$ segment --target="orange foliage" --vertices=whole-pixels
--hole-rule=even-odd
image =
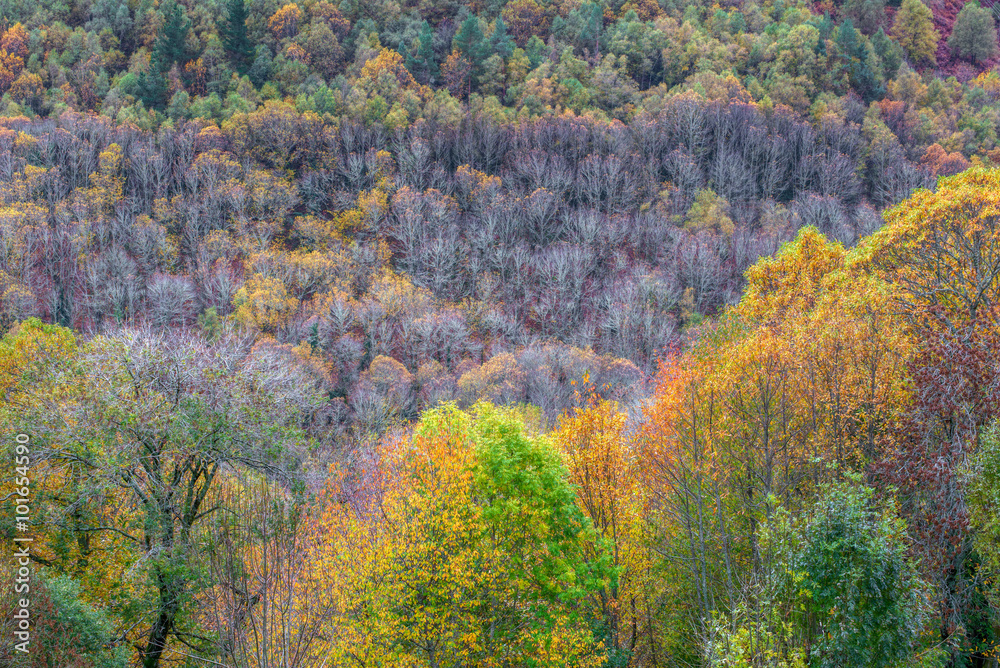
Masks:
[[[6,51],[10,54],[23,59],[27,58],[29,51],[29,35],[25,28],[19,23],[16,23],[6,30],[0,40],[0,48]]]
[[[294,37],[298,32],[300,22],[301,23],[303,16],[302,10],[294,3],[290,3],[285,5],[268,19],[268,26],[275,38],[280,40],[289,37]]]
[[[16,55],[9,53],[5,50],[0,50],[0,93],[5,92],[10,88],[24,67],[24,63],[22,58]]]
[[[921,164],[925,166],[932,174],[944,176],[954,175],[967,169],[970,163],[960,152],[953,152],[949,154],[943,147],[936,143],[928,147],[921,160]]]

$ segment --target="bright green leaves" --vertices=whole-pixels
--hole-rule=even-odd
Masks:
[[[547,438],[528,436],[521,418],[515,413],[481,403],[473,407],[473,436],[476,456],[475,493],[480,500],[488,533],[503,538],[510,553],[512,566],[520,577],[530,577],[535,596],[542,600],[571,603],[578,600],[613,576],[604,558],[587,564],[582,551],[585,544],[595,539],[592,524],[578,506],[573,488],[568,484],[568,472],[558,452]]]
[[[968,500],[970,519],[977,532],[974,540],[978,551],[982,556],[984,567],[992,578],[992,585],[988,593],[993,597],[994,604],[1000,600],[1000,583],[995,578],[996,574],[1000,574],[1000,422],[995,422],[983,431],[980,437],[979,449],[970,463],[968,479],[969,483]]]
[[[347,657],[362,641],[370,665],[459,666],[598,666],[604,658],[588,623],[588,596],[605,587],[615,574],[604,554],[588,559],[584,549],[595,544],[592,525],[579,508],[562,459],[548,440],[530,433],[519,413],[480,403],[466,414],[450,404],[425,413],[410,439],[388,445],[378,513],[360,519],[348,507],[331,504],[321,519],[326,535],[335,534],[316,549],[313,560],[349,565],[328,576],[338,612],[332,625],[334,657]],[[363,544],[368,557],[352,562],[358,549]]]
[[[821,493],[806,522],[796,533],[796,546],[788,557],[793,575],[789,600],[801,603],[800,623],[811,654],[810,666],[876,668],[895,665],[909,656],[919,629],[919,607],[920,583],[908,558],[904,524],[891,509],[879,509],[874,506],[872,489],[861,485],[833,484],[821,487]]]

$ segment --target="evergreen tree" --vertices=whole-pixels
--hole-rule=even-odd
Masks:
[[[148,70],[141,72],[138,78],[138,94],[145,107],[151,109],[162,109],[166,101],[167,88],[166,83],[166,74],[168,67],[163,64],[159,50],[154,50]]]
[[[525,47],[525,52],[529,60],[531,69],[537,68],[541,63],[545,56],[545,50],[546,46],[543,40],[536,35],[532,35],[528,40]]]
[[[505,60],[511,56],[515,47],[515,43],[508,33],[506,25],[501,16],[497,18],[494,24],[494,29],[489,41],[489,53],[499,55]]]
[[[156,40],[151,56],[148,70],[141,73],[138,79],[139,96],[147,108],[162,109],[166,102],[167,89],[166,74],[174,64],[183,65],[187,58],[186,42],[191,23],[183,8],[175,2],[168,2],[163,7],[165,21]]]
[[[261,87],[267,82],[271,75],[271,71],[273,67],[273,61],[271,51],[265,44],[259,44],[255,50],[255,58],[247,73],[250,80],[256,87]]]
[[[822,57],[826,57],[827,53],[826,43],[832,34],[835,27],[835,24],[830,16],[829,12],[825,12],[822,18],[813,19],[810,23],[816,27],[819,32],[819,38],[816,43],[815,52]]]
[[[435,57],[433,45],[434,32],[429,23],[425,20],[422,24],[419,36],[413,40],[409,49],[400,48],[400,53],[405,53],[407,69],[419,80],[423,83],[428,83],[439,75],[439,67]]]
[[[191,24],[182,6],[175,2],[170,2],[164,5],[164,14],[165,22],[156,41],[153,55],[161,67],[161,72],[166,72],[175,63],[183,65],[186,60],[187,50],[186,41]]]
[[[885,89],[869,63],[870,51],[866,43],[866,39],[854,28],[851,19],[846,19],[839,29],[836,42],[845,64],[851,85],[867,103],[884,96]]]
[[[815,24],[819,32],[820,41],[824,41],[830,38],[836,25],[830,16],[829,12],[825,12],[822,18],[815,22]]]
[[[483,61],[488,54],[489,46],[480,26],[479,19],[474,15],[470,15],[461,25],[453,40],[453,47],[471,63],[474,74],[478,74]]]
[[[221,29],[223,42],[231,63],[238,72],[244,75],[255,52],[249,40],[246,23],[248,14],[244,0],[229,0],[227,7],[228,13],[226,22]]]
[[[884,75],[886,79],[890,79],[894,78],[902,62],[904,53],[902,47],[897,43],[889,38],[881,28],[878,31],[871,39],[872,46],[882,63]]]
[[[850,19],[846,19],[840,27],[838,33],[836,40],[837,45],[841,53],[847,58],[857,58],[860,41],[860,36],[854,27],[853,23]]]
[[[588,3],[581,8],[585,16],[585,23],[577,38],[578,43],[584,45],[591,50],[592,56],[599,52],[599,42],[601,29],[603,26],[603,10],[599,4],[595,3]]]
[[[994,58],[998,54],[997,35],[992,15],[989,10],[980,7],[977,2],[970,2],[965,5],[956,18],[952,33],[948,40],[948,45],[954,54],[961,58],[966,58],[973,63]]]

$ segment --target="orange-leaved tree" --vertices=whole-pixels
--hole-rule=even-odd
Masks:
[[[662,641],[657,614],[664,588],[657,567],[659,559],[651,547],[646,526],[646,499],[640,476],[641,465],[635,437],[635,428],[626,412],[614,402],[592,395],[587,404],[563,415],[553,436],[566,458],[570,482],[576,487],[579,504],[593,523],[598,535],[607,546],[596,541],[591,548],[592,558],[598,558],[602,549],[609,549],[618,577],[596,593],[595,602],[602,619],[609,658],[613,661],[626,657],[635,662],[656,664]]]

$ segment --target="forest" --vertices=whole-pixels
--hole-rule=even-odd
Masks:
[[[984,0],[381,0],[0,0],[0,668],[997,668],[1000,647],[1000,5]]]

